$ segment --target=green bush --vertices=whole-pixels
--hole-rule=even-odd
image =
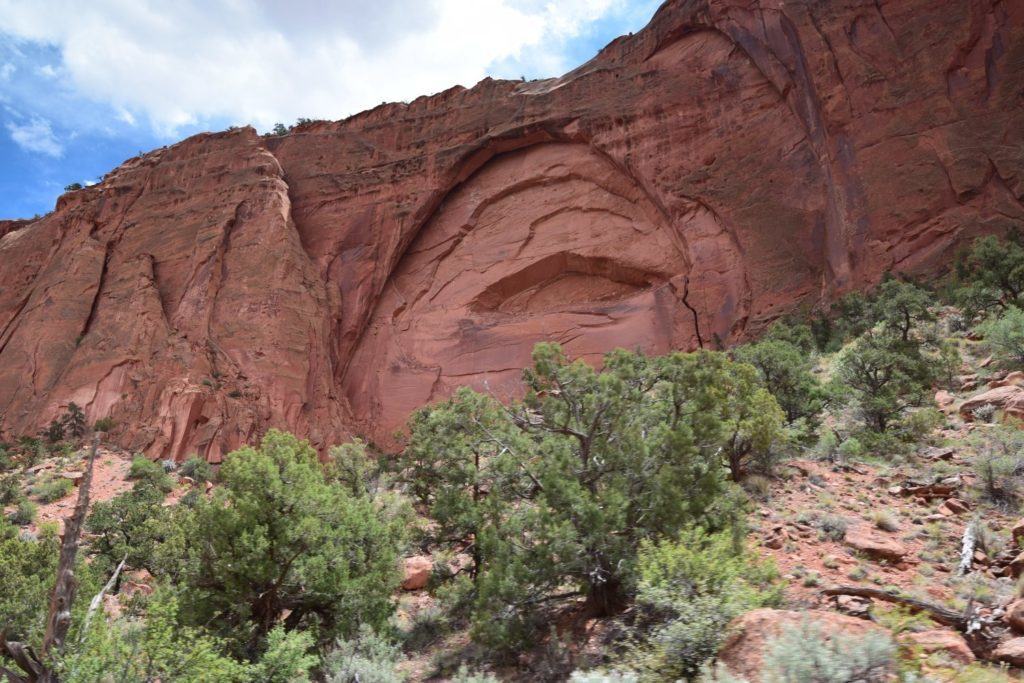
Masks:
[[[22,537],[0,520],[0,620],[9,640],[38,644],[42,637],[52,589],[55,582],[60,543],[56,525],[50,524],[41,525],[37,538]],[[90,566],[80,558],[74,569],[79,595],[93,595],[98,589],[96,578]],[[75,629],[87,606],[88,599],[76,601],[72,609],[72,637],[76,636]]]
[[[945,416],[936,408],[927,407],[910,412],[903,420],[901,428],[907,439],[912,442],[919,442],[928,438],[940,427],[945,423]]]
[[[353,639],[340,641],[335,645],[334,649],[325,656],[323,666],[325,683],[402,683],[408,677],[396,668],[402,658],[401,649],[364,625]]]
[[[1024,366],[1024,310],[1013,306],[998,316],[991,317],[979,326],[979,331],[983,335],[985,343],[990,349],[997,360],[1004,365],[1014,367]]]
[[[911,341],[912,333],[922,324],[935,321],[936,317],[929,309],[934,300],[933,294],[911,283],[901,281],[888,275],[872,294],[871,318],[880,323],[883,330],[905,344]]]
[[[23,497],[21,477],[16,473],[12,473],[6,475],[0,476],[0,506],[12,504],[18,502]]]
[[[353,495],[360,496],[374,493],[380,489],[381,468],[377,461],[368,453],[365,443],[358,439],[329,449],[329,459],[326,465],[328,478],[343,484]]]
[[[32,524],[36,518],[38,507],[34,502],[24,500],[18,503],[16,510],[10,516],[11,522],[19,526],[26,526]]]
[[[755,608],[778,605],[781,599],[781,588],[775,581],[777,575],[773,565],[758,560],[738,545],[732,532],[708,534],[698,529],[690,529],[681,533],[677,540],[642,544],[638,562],[639,579],[636,602],[638,630],[636,647],[624,659],[625,668],[663,680],[675,680],[694,677],[704,663],[715,655],[726,633],[726,625],[738,615]]]
[[[781,633],[767,644],[761,670],[760,683],[880,683],[897,680],[910,682],[915,679],[911,676],[900,676],[897,671],[897,648],[891,637],[886,632],[870,631],[862,635],[851,635],[840,632],[826,634],[817,623],[809,620],[798,624],[786,626]],[[749,683],[744,679],[731,674],[721,666],[715,671],[706,669],[700,680],[704,683]]]
[[[136,456],[133,460],[128,473],[128,478],[137,481],[136,485],[151,486],[165,493],[170,492],[174,486],[174,482],[172,478],[159,463],[150,460],[142,456]]]
[[[112,570],[123,558],[130,569],[145,569],[155,574],[158,570],[154,560],[157,546],[166,541],[171,532],[169,526],[173,512],[163,506],[164,497],[163,492],[152,486],[136,486],[130,491],[121,494],[108,501],[95,502],[86,521],[86,529],[92,536],[87,550],[105,569]]]
[[[973,467],[982,497],[990,502],[1005,505],[1011,505],[1015,503],[1020,492],[1021,482],[1021,475],[1024,471],[1024,432],[1013,426],[1002,426],[988,429],[969,440],[976,453],[973,463]]]
[[[74,487],[73,482],[69,479],[63,477],[52,475],[43,475],[34,484],[30,486],[30,494],[36,497],[43,503],[50,503],[61,499],[69,495]]]
[[[309,653],[315,643],[311,632],[302,630],[288,631],[282,626],[277,626],[268,633],[266,648],[259,660],[249,668],[248,680],[269,683],[305,683],[311,680],[310,672],[319,662],[319,657]]]
[[[0,444],[0,473],[8,472],[16,468],[16,462],[13,448],[5,444]]]
[[[199,483],[210,481],[213,477],[213,470],[211,465],[204,459],[194,456],[184,461],[179,468],[179,474],[184,477],[188,477]]]
[[[102,418],[96,421],[94,425],[94,431],[103,433],[110,432],[116,425],[116,421],[110,417]]]
[[[270,628],[282,621],[288,629],[315,629],[321,642],[354,635],[359,624],[382,627],[395,608],[391,597],[400,580],[397,557],[403,526],[390,520],[371,497],[353,497],[343,486],[326,480],[315,450],[306,442],[272,429],[258,448],[246,447],[227,455],[218,475],[221,483],[210,498],[201,498],[193,508],[180,510],[175,526],[181,530],[167,552],[184,588],[182,611],[186,623],[206,626],[229,641],[235,651],[250,658],[265,649]]]
[[[824,391],[811,371],[811,361],[807,351],[787,341],[775,339],[769,339],[741,347],[734,352],[737,360],[751,365],[757,369],[764,384],[785,414],[786,420],[790,425],[801,419],[806,420],[810,429],[814,427],[817,419],[824,406]]]
[[[153,680],[214,683],[242,683],[252,680],[247,667],[221,654],[219,642],[197,629],[182,627],[178,622],[178,601],[169,591],[158,591],[146,604],[144,620],[121,618],[109,623],[103,618],[94,619],[82,642],[74,642],[62,661],[60,680],[66,683],[92,683],[115,679],[120,683],[148,683]]]
[[[62,419],[66,433],[71,437],[78,439],[82,438],[85,434],[87,430],[87,424],[84,412],[76,403],[72,402],[68,405],[67,411]]]
[[[866,450],[860,440],[855,437],[850,437],[837,446],[837,450],[842,462],[855,462],[864,457]]]
[[[490,674],[477,672],[471,670],[463,663],[451,678],[451,683],[500,683],[499,679]]]
[[[4,586],[0,593],[0,612],[8,640],[38,642],[44,630],[49,594],[54,582],[59,549],[59,539],[51,530],[41,533],[38,540],[23,540],[16,534],[0,533],[0,585]],[[6,522],[0,520],[0,526],[6,526]]]
[[[798,625],[788,627],[768,648],[764,661],[765,681],[772,683],[810,682],[823,683],[843,683],[851,681],[878,682],[889,681],[896,670],[896,645],[888,634],[871,630],[860,637],[837,633],[826,635],[816,623],[808,621]]]

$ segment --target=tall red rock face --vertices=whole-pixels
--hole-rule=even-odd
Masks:
[[[33,432],[74,400],[94,419],[112,416],[121,445],[161,457],[220,456],[271,426],[290,428],[322,447],[357,432],[384,443],[411,411],[465,384],[511,397],[535,341],[558,340],[571,355],[594,359],[616,345],[656,352],[741,341],[780,314],[874,282],[886,271],[933,272],[968,238],[1024,225],[1024,2],[1000,0],[837,0],[832,2],[668,1],[642,32],[614,41],[593,60],[561,78],[527,83],[491,81],[365,112],[342,122],[305,124],[286,136],[261,138],[251,128],[199,136],[129,161],[95,186],[63,196],[54,212],[29,224],[0,222],[0,425],[9,433]]]

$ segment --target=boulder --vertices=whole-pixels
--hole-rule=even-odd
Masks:
[[[404,559],[404,579],[401,585],[402,589],[408,591],[420,590],[426,587],[432,574],[433,564],[433,559],[429,556],[415,556]]]
[[[1013,371],[1001,378],[988,383],[989,388],[994,388],[1010,386],[1020,386],[1024,385],[1024,372],[1020,371]]]
[[[970,511],[970,505],[961,499],[955,498],[949,498],[942,503],[938,508],[938,512],[946,516],[950,516],[962,514]]]
[[[997,661],[1001,662],[1014,666],[1024,666],[1024,637],[1016,637],[1000,644],[992,653],[992,658]]]
[[[845,614],[862,618],[868,617],[873,601],[867,598],[856,596],[840,595],[835,597],[835,603],[838,610]]]
[[[943,389],[936,392],[934,398],[935,402],[940,409],[944,411],[950,410],[956,400],[955,396],[946,390]]]
[[[1021,544],[1021,540],[1024,539],[1024,519],[1019,519],[1011,529],[1011,533],[1012,539],[1015,545],[1020,546]]]
[[[952,460],[954,458],[955,450],[950,447],[928,447],[921,452],[921,454],[924,458],[935,461],[943,460],[944,461]]]
[[[1021,552],[1009,563],[1008,568],[1010,569],[1011,575],[1015,578],[1019,577],[1024,571],[1024,552]]]
[[[1006,623],[1012,628],[1019,633],[1024,633],[1024,600],[1017,600],[1007,605],[1003,618]]]
[[[904,560],[908,552],[907,548],[901,543],[862,524],[848,529],[844,540],[847,546],[855,550],[875,559],[881,559],[895,563]]]
[[[70,480],[77,487],[84,477],[85,473],[78,471],[69,471],[67,472],[61,472],[59,476],[62,478]]]
[[[718,654],[718,661],[732,673],[749,681],[759,681],[765,653],[770,642],[781,634],[787,628],[799,627],[806,622],[813,623],[827,638],[839,634],[856,637],[872,632],[887,633],[885,629],[863,619],[826,611],[792,611],[764,608],[751,611],[735,619],[727,629],[727,637]]]
[[[921,652],[928,655],[939,653],[945,654],[954,661],[964,664],[974,663],[976,657],[962,636],[954,631],[943,629],[935,629],[921,632],[908,632],[901,638],[904,642],[916,648]]]
[[[992,405],[1007,415],[1017,418],[1024,418],[1024,388],[1016,385],[1008,385],[990,389],[967,399],[959,407],[960,414],[966,420],[973,420],[975,411],[979,408],[986,405]]]

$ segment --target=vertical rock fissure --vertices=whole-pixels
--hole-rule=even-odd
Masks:
[[[700,329],[699,316],[697,311],[690,303],[688,299],[690,281],[688,275],[684,281],[684,287],[681,299],[683,304],[691,313],[693,317],[694,327],[695,334],[697,338],[699,348],[704,348],[704,344]]]

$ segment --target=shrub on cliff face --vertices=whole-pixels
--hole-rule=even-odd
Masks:
[[[529,638],[537,625],[537,610],[555,596],[582,595],[596,612],[614,612],[632,591],[637,548],[644,539],[673,535],[688,524],[700,521],[713,528],[730,525],[734,499],[726,495],[729,467],[736,476],[752,459],[765,453],[779,433],[782,413],[758,381],[752,366],[731,362],[723,353],[705,352],[650,358],[620,350],[607,355],[601,372],[580,361],[569,364],[558,345],[540,344],[534,350],[534,367],[523,373],[529,391],[523,402],[505,409],[490,398],[464,389],[448,402],[420,411],[412,420],[410,442],[403,461],[412,490],[427,506],[438,523],[439,540],[469,540],[472,557],[474,629],[475,637],[494,646],[512,647]]]
[[[292,436],[271,429],[258,448],[245,447],[228,455],[219,472],[220,485],[209,499],[200,499],[192,509],[182,512],[183,535],[175,540],[184,592],[182,611],[185,622],[209,627],[217,635],[228,639],[237,651],[251,657],[262,650],[272,629],[280,623],[287,630],[314,629],[322,641],[353,634],[360,623],[381,627],[393,611],[392,595],[398,584],[397,554],[400,541],[399,525],[391,523],[370,496],[353,496],[343,485],[327,480],[311,445]]]

